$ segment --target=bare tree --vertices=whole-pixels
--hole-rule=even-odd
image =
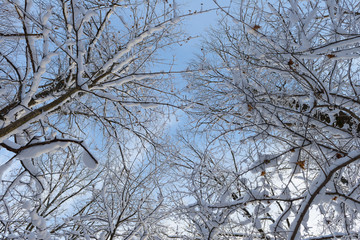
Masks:
[[[1,60],[2,64],[2,122],[1,135],[3,147],[16,153],[23,151],[29,142],[19,143],[23,148],[19,150],[6,141],[18,133],[26,133],[28,138],[49,136],[50,130],[66,136],[72,136],[71,131],[84,128],[77,122],[82,118],[89,118],[106,126],[109,131],[116,126],[132,131],[140,137],[151,133],[137,131],[129,124],[137,121],[140,126],[145,124],[138,116],[144,113],[135,107],[152,108],[162,104],[169,104],[167,92],[161,91],[158,82],[153,78],[162,74],[145,70],[151,65],[157,50],[172,43],[169,38],[170,30],[178,20],[175,10],[167,5],[159,8],[156,4],[126,1],[115,1],[96,3],[92,1],[55,1],[44,4],[27,1],[23,4],[12,1],[4,1],[2,10],[2,14],[16,19],[7,21],[1,26],[2,42]],[[60,125],[66,119],[70,124]],[[166,80],[161,83],[166,86]],[[120,114],[115,120],[116,113]]]
[[[204,229],[199,235],[208,238],[307,239],[358,239],[359,225],[358,219],[359,203],[359,117],[359,69],[358,62],[360,37],[359,26],[360,4],[356,1],[273,1],[229,1],[229,6],[218,5],[224,15],[219,27],[213,31],[205,43],[198,61],[194,62],[192,69],[198,69],[198,74],[189,75],[189,88],[193,90],[193,115],[197,132],[205,134],[207,143],[198,150],[191,144],[190,151],[197,153],[180,158],[179,167],[188,169],[197,177],[187,180],[194,185],[188,192],[194,203],[182,207],[192,212],[189,217]],[[208,234],[216,231],[215,235]]]
[[[162,153],[161,135],[174,103],[174,95],[170,74],[171,64],[162,62],[158,52],[176,42],[187,41],[178,34],[176,26],[180,19],[175,4],[167,1],[109,0],[104,1],[82,0],[53,0],[49,1],[35,0],[0,0],[0,142],[1,150],[9,155],[9,159],[1,159],[0,173],[2,182],[0,195],[1,233],[2,238],[23,239],[49,239],[55,237],[66,239],[112,239],[156,235],[156,223],[161,220],[160,208],[162,204],[160,190],[161,185],[160,174],[163,168],[156,156]]]
[[[15,168],[9,173],[9,177],[2,183],[3,194],[1,200],[3,204],[0,212],[3,218],[1,230],[5,237],[23,239],[46,239],[55,237],[62,239],[77,239],[81,238],[102,239],[134,238],[162,235],[160,222],[167,217],[168,213],[164,210],[165,204],[162,189],[165,182],[163,171],[166,164],[162,163],[157,157],[158,153],[143,150],[139,147],[130,152],[126,151],[126,157],[131,163],[126,170],[122,163],[116,155],[108,158],[105,164],[95,170],[84,168],[79,160],[81,153],[76,145],[56,153],[35,158],[34,163],[40,173],[35,176],[29,176],[24,169],[19,170]]]

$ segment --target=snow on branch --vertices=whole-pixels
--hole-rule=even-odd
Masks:
[[[299,230],[304,218],[308,213],[309,209],[313,203],[315,199],[321,197],[320,193],[326,185],[332,178],[335,172],[356,161],[360,159],[360,151],[354,151],[347,154],[349,155],[339,159],[333,164],[329,167],[327,172],[320,174],[318,178],[314,180],[306,194],[306,198],[302,203],[294,220],[291,225],[289,233],[290,233],[288,239],[290,240],[294,240],[298,238]]]
[[[98,165],[98,161],[93,155],[87,148],[83,141],[78,140],[74,139],[58,139],[56,138],[51,140],[39,142],[31,143],[17,149],[17,153],[16,157],[21,160],[29,159],[31,158],[35,158],[47,153],[51,153],[60,149],[66,148],[69,144],[74,143],[80,145],[84,150],[82,159],[84,163],[87,167],[91,169],[95,169]]]

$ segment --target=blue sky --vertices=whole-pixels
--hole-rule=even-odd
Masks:
[[[188,17],[183,20],[183,29],[186,35],[198,38],[192,38],[188,43],[181,46],[178,45],[171,54],[175,56],[176,61],[176,65],[174,70],[181,70],[185,69],[190,61],[194,58],[196,54],[200,52],[200,48],[202,37],[211,26],[217,26],[217,17],[218,19],[217,11],[213,10],[205,13],[195,15]],[[177,0],[178,9],[184,13],[197,11],[198,13],[202,8],[202,10],[213,9],[217,7],[212,0]],[[227,1],[225,0],[220,0],[219,3]]]
[[[220,12],[215,10],[217,7],[213,0],[176,0],[177,7],[180,13],[185,14],[191,12],[198,12],[202,10],[214,9],[214,10],[199,14],[195,14],[186,18],[182,19],[181,27],[184,32],[184,36],[188,37],[188,36],[192,37],[191,40],[181,46],[177,44],[172,45],[171,49],[167,49],[163,52],[160,53],[162,57],[163,61],[166,65],[159,65],[157,70],[169,71],[169,65],[174,57],[175,61],[174,66],[173,65],[171,71],[181,71],[186,70],[189,64],[201,51],[201,44],[207,31],[211,27],[217,27],[218,14]],[[169,131],[176,134],[176,129],[182,124],[187,121],[186,116],[182,111],[177,111],[177,119],[180,121],[175,121],[176,116],[168,123]],[[174,74],[175,79],[174,83],[176,88],[180,89],[186,86],[186,80],[182,78],[182,74]],[[218,0],[218,3],[224,5],[229,0]],[[168,0],[169,3],[174,0]]]

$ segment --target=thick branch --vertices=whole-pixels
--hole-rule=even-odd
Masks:
[[[332,178],[333,174],[342,168],[360,159],[360,154],[358,154],[353,157],[349,157],[349,156],[343,158],[343,159],[350,158],[350,159],[339,164],[333,166],[325,177],[323,181],[319,183],[314,184],[318,185],[314,191],[310,191],[313,189],[310,189],[307,197],[301,206],[296,218],[292,225],[292,232],[289,238],[291,240],[295,240],[298,232],[300,229],[301,224],[304,218],[308,212],[313,202],[320,192]],[[341,162],[341,159],[337,160]]]
[[[43,113],[45,113],[57,107],[69,99],[69,98],[80,90],[79,88],[75,88],[68,91],[68,92],[52,102],[45,105],[33,111],[4,127],[0,130],[0,142],[1,142],[15,131],[19,129],[28,123],[32,122],[39,116]]]

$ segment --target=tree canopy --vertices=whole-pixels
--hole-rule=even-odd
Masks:
[[[218,25],[204,35],[201,51],[181,76],[172,71],[172,63],[160,56],[172,46],[190,40],[181,29],[181,20],[194,14],[205,13],[206,9],[190,13],[177,5],[182,1],[134,0],[24,0],[0,0],[0,155],[0,236],[7,239],[358,239],[360,229],[359,148],[360,118],[359,79],[360,5],[356,0],[269,1],[251,0],[213,1],[219,18]],[[179,133],[169,132],[169,127],[180,114]],[[185,89],[179,89],[183,84],[173,84],[174,80],[187,82]]]
[[[202,53],[192,67],[200,71],[189,76],[195,103],[192,112],[197,118],[196,126],[206,133],[209,143],[203,151],[196,150],[198,160],[192,170],[198,180],[191,194],[198,199],[192,207],[197,211],[204,213],[207,217],[196,216],[190,219],[205,228],[197,230],[205,238],[214,238],[222,235],[266,239],[349,239],[358,238],[359,178],[358,161],[360,157],[358,137],[359,133],[359,70],[358,57],[359,35],[358,22],[359,4],[355,1],[280,1],[271,3],[266,1],[234,1],[229,8],[218,5],[225,17],[205,42]]]

